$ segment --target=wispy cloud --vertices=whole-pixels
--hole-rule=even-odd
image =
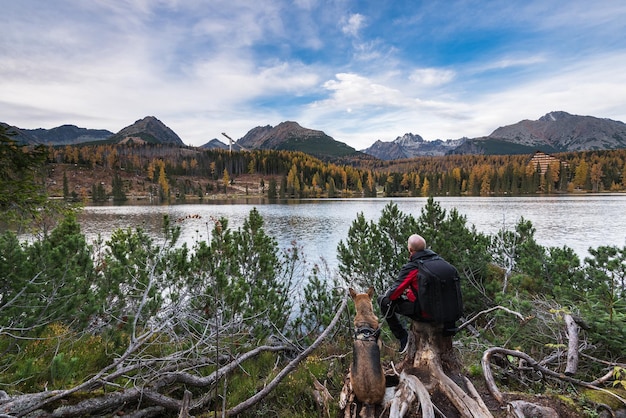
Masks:
[[[454,79],[455,75],[454,71],[445,69],[427,68],[422,68],[413,70],[409,77],[410,80],[420,85],[427,86],[438,86],[449,83],[450,81]]]
[[[353,37],[358,37],[361,29],[365,23],[365,18],[363,15],[356,13],[357,14],[352,14],[346,18],[343,19],[342,24],[342,32]]]

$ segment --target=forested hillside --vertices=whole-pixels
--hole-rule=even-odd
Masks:
[[[265,150],[230,152],[226,150],[204,150],[196,148],[165,145],[87,145],[50,148],[46,183],[49,194],[86,201],[102,201],[117,195],[117,200],[128,198],[150,198],[162,201],[203,198],[210,195],[263,195],[270,198],[287,197],[338,197],[471,195],[515,195],[540,193],[615,192],[626,190],[625,164],[626,150],[615,150],[554,154],[549,167],[543,169],[533,162],[531,155],[490,156],[480,155],[463,155],[424,157],[395,161],[384,161],[368,158],[355,159],[347,158],[333,162],[325,162],[301,152]]]

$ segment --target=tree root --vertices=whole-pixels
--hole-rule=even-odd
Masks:
[[[427,389],[423,383],[415,376],[402,372],[400,376],[400,382],[396,389],[394,397],[389,403],[389,418],[401,418],[407,413],[409,409],[417,399],[417,404],[422,410],[422,418],[434,418],[434,407]]]

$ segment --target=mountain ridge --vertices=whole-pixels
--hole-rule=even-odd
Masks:
[[[626,148],[626,126],[623,122],[589,116],[574,115],[563,111],[552,111],[535,120],[522,120],[514,124],[499,127],[487,136],[472,138],[465,137],[455,140],[420,141],[421,137],[410,141],[412,134],[407,134],[389,142],[378,141],[363,152],[384,160],[390,160],[402,158],[411,158],[421,156],[460,154],[483,154],[490,155],[532,153],[538,150],[550,153]],[[422,142],[429,142],[428,148],[422,148]]]
[[[114,133],[103,129],[95,129],[81,128],[75,125],[67,124],[49,129],[40,128],[34,129],[23,129],[12,126],[5,123],[1,123],[3,126],[11,128],[15,134],[14,139],[21,143],[45,145],[71,145],[88,142],[108,140]]]
[[[539,150],[548,153],[626,148],[626,124],[612,119],[575,115],[562,111],[551,111],[536,120],[525,119],[513,124],[499,127],[490,134],[482,137],[426,141],[418,134],[406,133],[389,142],[377,140],[368,148],[358,151],[350,146],[331,137],[322,131],[303,127],[294,121],[286,121],[274,126],[266,125],[252,128],[241,138],[231,144],[226,144],[215,138],[197,148],[208,149],[231,149],[236,150],[269,149],[299,151],[324,159],[338,159],[364,155],[384,160],[396,160],[424,156],[439,156],[455,154],[483,154],[487,155],[532,153]],[[154,116],[146,116],[114,134],[108,130],[80,128],[74,125],[64,125],[50,129],[22,129],[2,123],[12,129],[18,142],[27,144],[70,145],[85,143],[159,143],[185,147],[183,140],[172,130]]]
[[[185,144],[179,136],[162,122],[154,116],[147,116],[124,128],[108,140],[117,143],[136,142],[143,143],[158,143],[184,146]]]
[[[305,128],[293,121],[285,121],[274,127],[269,125],[253,128],[243,137],[236,141],[236,144],[240,146],[244,149],[268,149],[298,151],[304,152],[323,159],[333,157],[342,157],[359,153],[357,150],[344,143],[337,141],[322,131]]]

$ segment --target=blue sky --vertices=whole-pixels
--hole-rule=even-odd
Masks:
[[[116,132],[147,115],[155,116],[171,128],[189,145],[201,145],[216,137],[225,142],[222,131],[236,140],[256,126],[275,125],[288,120],[319,130],[360,150],[379,140],[390,141],[408,132],[421,135],[427,140],[485,136],[497,128],[561,109],[570,113],[626,121],[626,2],[619,0],[430,1],[409,0],[343,1],[292,0],[0,0],[0,121],[23,128],[50,128],[65,124]]]

